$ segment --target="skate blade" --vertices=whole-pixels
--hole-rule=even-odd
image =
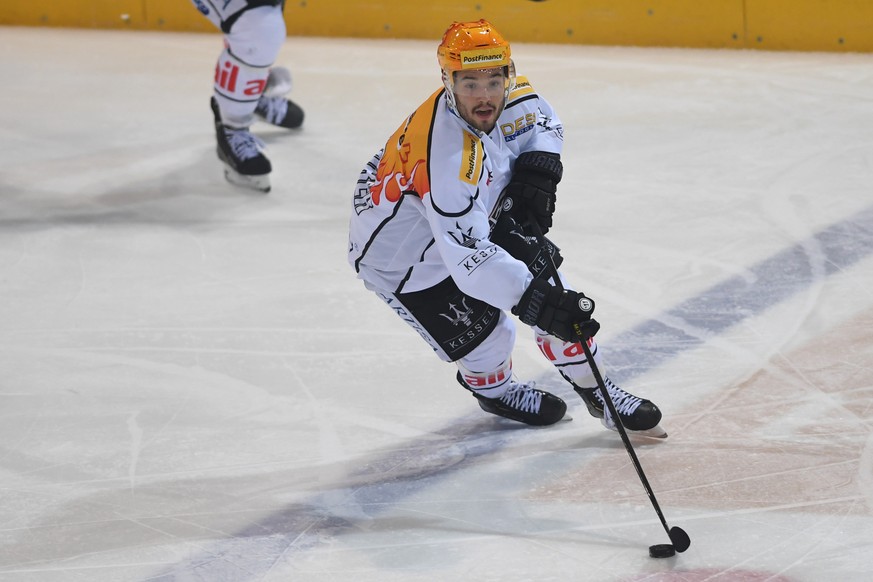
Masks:
[[[255,175],[243,175],[230,168],[226,167],[224,173],[227,181],[233,185],[257,191],[264,193],[268,193],[271,189],[269,174]]]
[[[664,429],[659,426],[661,425],[657,425],[651,429],[640,431],[634,431],[630,430],[626,431],[631,435],[634,435],[657,439],[665,439],[669,436]]]
[[[659,425],[646,430],[633,430],[625,428],[628,435],[659,439],[667,439],[668,433]],[[613,425],[608,424],[604,419],[600,419],[603,426],[612,431],[618,432],[618,429]]]

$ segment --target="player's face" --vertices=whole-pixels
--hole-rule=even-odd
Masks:
[[[495,124],[505,105],[506,78],[504,74],[504,68],[460,71],[455,73],[454,83],[453,87],[457,109],[461,117],[476,129],[488,133],[494,128]]]

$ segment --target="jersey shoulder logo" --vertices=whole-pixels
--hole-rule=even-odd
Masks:
[[[463,130],[463,141],[461,163],[459,174],[459,180],[475,186],[478,182],[481,174],[484,155],[484,150],[479,137],[466,130]]]
[[[518,76],[509,96],[508,100],[511,101],[520,97],[535,93],[533,88],[526,76]]]

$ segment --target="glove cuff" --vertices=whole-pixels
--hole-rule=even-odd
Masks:
[[[546,303],[546,298],[552,286],[546,281],[542,279],[534,279],[525,291],[516,306],[511,310],[514,315],[518,316],[521,321],[527,325],[533,326],[537,324],[540,315]]]

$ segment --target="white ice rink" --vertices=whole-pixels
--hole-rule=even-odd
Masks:
[[[307,110],[304,128],[294,133],[258,125],[275,168],[269,196],[227,186],[217,163],[209,99],[221,36],[0,28],[0,521],[0,581],[25,581],[301,581],[868,582],[873,561],[873,55],[513,45],[517,67],[553,103],[566,126],[565,174],[552,238],[563,250],[566,274],[597,301],[601,346],[611,376],[627,389],[659,403],[669,439],[634,443],[669,525],[683,527],[693,540],[688,552],[663,561],[647,557],[648,545],[669,542],[617,435],[603,429],[520,329],[514,369],[567,399],[574,421],[539,430],[486,415],[424,343],[358,282],[346,261],[346,229],[357,172],[396,127],[439,83],[433,42],[288,38],[279,60],[295,74],[294,98]]]

